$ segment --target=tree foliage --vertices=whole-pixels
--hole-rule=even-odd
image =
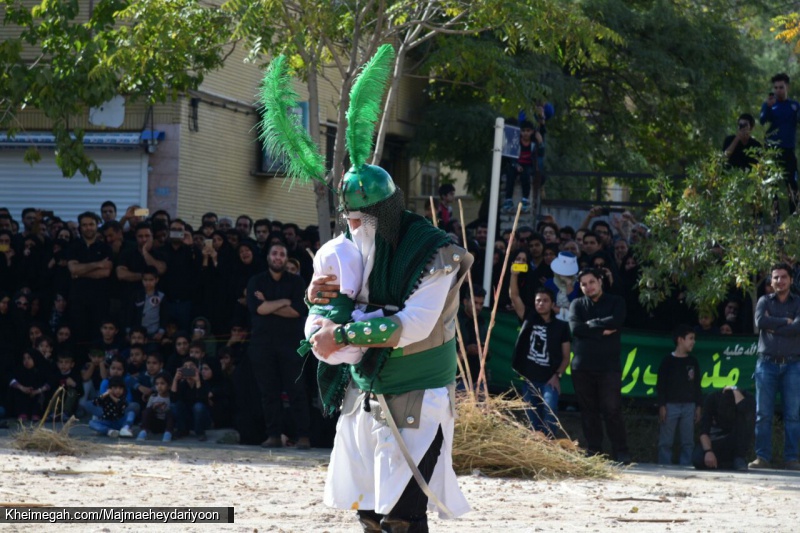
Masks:
[[[56,142],[56,161],[66,178],[80,172],[93,182],[100,179],[101,171],[85,152],[82,144],[83,130],[74,127],[75,119],[91,107],[100,105],[118,94],[152,103],[163,102],[199,85],[205,73],[221,66],[224,56],[224,45],[228,40],[229,19],[217,9],[203,6],[196,0],[97,0],[88,14],[89,3],[76,0],[45,0],[31,8],[15,0],[2,0],[5,7],[4,27],[15,35],[0,44],[0,127],[7,129],[12,136],[19,131],[17,116],[22,110],[34,107],[50,119]]]
[[[685,290],[688,303],[699,309],[714,309],[723,301],[732,287],[755,300],[756,287],[770,267],[784,254],[800,258],[800,243],[795,237],[800,229],[800,218],[791,215],[780,225],[773,224],[773,200],[777,198],[783,206],[788,205],[786,187],[776,163],[775,151],[766,151],[758,165],[748,171],[725,168],[723,155],[715,155],[692,167],[684,181],[678,184],[663,176],[655,182],[652,193],[659,202],[644,221],[651,229],[651,236],[639,246],[638,252],[643,268],[639,287],[641,304],[651,308],[663,301],[675,290]]]

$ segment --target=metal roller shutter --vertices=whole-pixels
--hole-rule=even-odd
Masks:
[[[40,162],[30,165],[23,161],[23,149],[0,149],[0,207],[7,207],[15,219],[19,221],[22,209],[32,207],[50,210],[65,221],[76,220],[78,214],[85,211],[95,211],[99,216],[101,204],[107,200],[113,201],[117,206],[120,217],[128,205],[136,204],[146,206],[147,195],[148,155],[140,149],[88,149],[87,154],[92,157],[102,171],[101,181],[93,185],[80,173],[70,179],[63,178],[61,170],[56,166],[53,148],[39,148],[42,158]]]

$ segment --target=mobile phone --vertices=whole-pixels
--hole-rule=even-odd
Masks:
[[[607,208],[602,208],[601,213],[601,214],[606,216],[610,215],[611,211],[610,208],[605,207]]]
[[[184,237],[184,232],[179,230],[171,230],[169,233],[169,238],[172,239],[177,239],[182,240]]]
[[[145,217],[149,216],[149,209],[147,208],[139,208],[134,210],[134,216],[141,217]]]
[[[204,242],[204,246],[208,248],[214,247],[213,246],[213,240],[211,239],[205,239]]]
[[[2,244],[0,244],[0,253],[4,253],[9,251],[10,249],[10,244],[4,243]]]
[[[196,369],[187,367],[184,367],[180,369],[181,376],[185,378],[190,377],[194,377],[196,374]]]
[[[511,267],[511,271],[514,272],[527,273],[529,269],[529,265],[526,263],[512,263]]]

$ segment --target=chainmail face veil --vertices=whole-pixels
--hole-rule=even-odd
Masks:
[[[401,189],[397,187],[393,195],[385,200],[378,203],[372,206],[361,208],[360,211],[365,215],[362,222],[363,223],[376,226],[377,234],[393,246],[397,246],[401,228],[402,214],[405,209],[404,196]]]

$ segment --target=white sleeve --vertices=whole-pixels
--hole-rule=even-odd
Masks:
[[[403,309],[394,315],[399,319],[402,325],[401,335],[397,347],[401,348],[423,340],[430,335],[444,308],[447,295],[456,281],[459,269],[455,268],[449,273],[440,270],[433,274],[426,276],[417,288],[406,301]]]

